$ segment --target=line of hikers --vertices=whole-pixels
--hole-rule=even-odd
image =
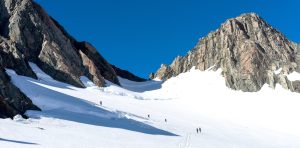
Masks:
[[[199,133],[203,132],[201,131],[203,130],[199,127],[200,128],[196,128],[196,132]],[[100,106],[102,106],[102,101],[99,102]],[[165,120],[165,123],[167,123],[167,119],[165,118],[164,122]],[[149,117],[147,118],[150,118],[150,114],[146,115]]]
[[[100,106],[104,105],[103,104],[102,101],[99,102]],[[167,123],[167,120],[166,117],[164,121]],[[148,114],[148,118],[150,118],[150,114]]]
[[[196,128],[196,132],[199,133],[201,133],[202,129],[199,127],[200,128]]]
[[[200,128],[196,128],[196,132],[199,133],[203,132],[201,131],[203,130],[199,127]],[[149,117],[147,118],[150,118],[150,114],[146,115]],[[165,121],[167,124],[167,119],[165,117]]]

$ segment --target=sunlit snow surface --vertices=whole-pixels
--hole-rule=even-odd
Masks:
[[[290,81],[298,81],[296,80],[300,81],[300,74],[296,72],[294,72],[292,73],[287,76]]]
[[[201,72],[194,69],[171,79],[163,83],[159,81],[135,82],[119,78],[123,88],[115,85],[107,81],[108,87],[102,88],[96,87],[87,77],[80,77],[87,88],[83,89],[55,81],[44,73],[34,64],[29,64],[37,74],[38,80],[17,75],[13,70],[7,70],[14,84],[20,88],[35,104],[41,108],[43,112],[28,111],[29,119],[23,119],[18,116],[13,120],[8,119],[0,120],[0,147],[10,147],[14,148],[39,147],[51,148],[55,147],[66,148],[79,148],[83,147],[96,148],[130,148],[134,147],[143,148],[182,148],[186,147],[205,148],[300,148],[300,94],[290,92],[279,86],[274,90],[265,85],[259,93],[245,93],[228,89],[225,85],[224,78],[220,75],[221,71],[211,71]],[[201,127],[202,134],[196,134],[196,127]],[[102,106],[98,105],[102,100]]]

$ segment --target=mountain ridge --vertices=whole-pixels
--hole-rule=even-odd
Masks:
[[[165,81],[166,80],[181,73],[186,72],[194,66],[198,69],[202,71],[214,66],[214,70],[221,68],[223,71],[222,75],[224,76],[226,84],[229,88],[236,90],[241,90],[247,92],[255,92],[260,90],[264,84],[268,84],[274,89],[277,83],[292,91],[299,91],[299,82],[292,82],[287,79],[286,75],[294,71],[300,72],[299,69],[299,54],[296,49],[299,49],[299,45],[290,41],[281,33],[275,29],[255,13],[245,13],[235,18],[229,19],[223,23],[219,29],[211,32],[205,37],[201,38],[195,47],[188,52],[186,56],[177,56],[171,65],[162,64],[156,73],[150,75],[150,78],[158,78]],[[280,74],[274,74],[274,71],[280,68],[283,68]]]
[[[10,69],[15,70],[17,74],[30,77],[37,79],[37,77],[27,62],[32,62],[38,65],[42,70],[53,78],[59,81],[71,84],[77,87],[85,87],[79,78],[82,76],[86,76],[95,84],[100,87],[106,86],[105,79],[115,84],[120,85],[117,74],[121,69],[113,68],[109,62],[89,43],[85,41],[79,42],[68,33],[54,18],[50,17],[42,7],[32,0],[2,0],[0,3],[0,63],[2,69]],[[26,107],[17,102],[25,101],[29,104],[27,108],[36,108],[28,98],[22,97],[17,98],[13,95],[5,92],[13,84],[8,80],[3,77],[3,81],[7,82],[3,87],[3,91],[0,92],[1,101],[5,103],[7,108],[11,108],[15,111],[11,111],[4,116],[14,117],[11,115],[21,114],[25,113]],[[11,88],[20,96],[24,96],[24,94],[16,88]],[[134,75],[129,72],[122,76],[131,79]],[[0,71],[5,75],[4,71]],[[12,100],[9,102],[5,101],[7,100]]]

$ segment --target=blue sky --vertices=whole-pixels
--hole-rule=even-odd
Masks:
[[[147,78],[150,72],[154,72],[159,68],[162,63],[170,64],[177,55],[184,55],[197,43],[198,39],[206,35],[210,32],[218,28],[226,19],[238,16],[242,13],[251,12],[257,13],[273,26],[284,34],[291,40],[300,43],[300,1],[296,0],[83,0],[35,0],[43,6],[50,15],[60,22],[70,34],[80,41],[87,41],[93,44],[97,49],[110,63],[114,64],[123,69],[127,69],[137,75]]]

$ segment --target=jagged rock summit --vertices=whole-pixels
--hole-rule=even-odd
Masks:
[[[166,80],[172,77],[188,71],[193,67],[202,71],[206,70],[212,67],[214,70],[221,68],[227,86],[235,90],[241,90],[247,92],[252,92],[259,91],[266,82],[274,89],[277,83],[290,90],[300,92],[299,81],[292,82],[288,80],[286,75],[294,71],[300,72],[300,54],[296,50],[300,50],[299,45],[290,41],[281,33],[275,29],[255,13],[247,13],[232,19],[230,19],[223,23],[220,28],[213,32],[209,33],[207,37],[201,38],[197,45],[183,57],[177,56],[170,66],[162,64],[160,69],[156,73],[151,75],[152,78],[158,78],[162,80]],[[283,69],[277,74],[273,71],[280,69],[281,67]]]
[[[55,79],[72,84],[79,87],[84,87],[79,78],[81,76],[88,76],[96,84],[100,86],[104,86],[104,78],[114,83],[119,84],[116,74],[110,65],[96,50],[96,49],[86,42],[78,42],[67,33],[56,21],[46,14],[46,12],[37,4],[31,0],[2,0],[1,3],[1,37],[3,40],[7,40],[7,45],[19,54],[19,57],[12,55],[13,62],[20,60],[24,61],[21,66],[16,64],[12,65],[4,65],[8,68],[12,68],[23,69],[18,71],[18,74],[35,77],[31,69],[25,64],[29,61],[36,63],[39,67]]]
[[[80,76],[86,76],[98,86],[105,86],[105,80],[108,80],[115,84],[120,85],[117,77],[117,73],[123,73],[122,77],[130,79],[133,78],[137,79],[139,77],[133,77],[134,75],[128,72],[124,74],[121,69],[111,66],[97,51],[92,45],[87,42],[79,42],[69,35],[61,25],[47,14],[39,5],[32,0],[1,0],[0,3],[0,85],[0,117],[12,117],[17,114],[22,114],[29,109],[38,109],[22,92],[11,83],[9,78],[5,72],[5,68],[16,70],[16,74],[37,78],[35,74],[30,67],[28,62],[32,62],[38,65],[42,70],[55,79],[79,87],[85,87],[80,80]]]

